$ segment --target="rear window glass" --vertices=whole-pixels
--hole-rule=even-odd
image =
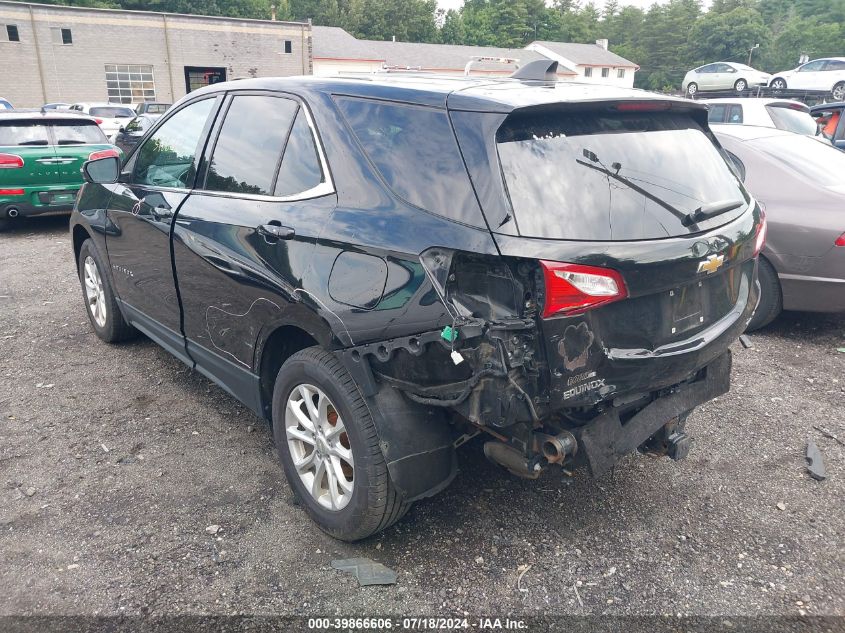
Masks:
[[[742,213],[744,205],[687,227],[684,223],[689,215],[705,205],[747,201],[747,196],[723,157],[695,121],[687,115],[675,113],[582,113],[537,108],[509,116],[497,133],[497,144],[503,172],[520,235],[556,239],[591,240],[627,240],[652,239],[689,234],[721,225]]]
[[[66,122],[52,122],[52,126],[56,139],[57,145],[89,144],[107,144],[108,140],[98,125],[93,121],[76,122],[68,121]]]
[[[13,122],[0,122],[0,146],[37,145],[48,145],[49,141],[47,128],[43,123],[37,122],[15,121]]]
[[[478,225],[479,214],[477,204],[446,111],[427,107],[392,104],[370,100],[339,97],[336,102],[369,159],[375,166],[389,187],[399,196],[413,205],[439,215],[470,224]]]
[[[162,114],[166,112],[168,105],[166,104],[150,104],[145,106],[145,112],[152,114]]]
[[[95,117],[114,118],[130,118],[135,116],[135,112],[129,108],[123,107],[92,107],[90,110],[90,114]]]
[[[804,135],[815,135],[817,132],[817,124],[809,112],[796,109],[791,107],[775,106],[766,106],[777,128],[793,132]]]

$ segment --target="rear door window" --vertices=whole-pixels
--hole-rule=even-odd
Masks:
[[[98,125],[93,121],[83,121],[79,122],[71,121],[55,121],[51,123],[57,145],[101,144],[107,144],[108,140]]]
[[[29,121],[6,121],[0,123],[0,146],[28,146],[49,145],[49,140],[47,126],[41,122]]]
[[[301,107],[297,114],[286,145],[274,192],[275,196],[290,196],[310,190],[316,187],[324,181],[324,176],[314,138],[304,111]]]
[[[520,234],[539,238],[582,240],[639,240],[685,235],[719,226],[742,214],[749,198],[720,153],[701,127],[688,114],[661,112],[564,112],[554,108],[532,108],[509,116],[497,132],[497,143],[503,174]],[[695,224],[689,223],[688,216],[700,208],[715,203],[740,203],[733,209]]]
[[[409,203],[424,210],[472,225],[479,225],[480,214],[460,152],[446,110],[406,104],[395,104],[365,99],[335,97],[336,103],[370,161],[393,192]]]
[[[284,98],[261,95],[240,95],[233,98],[214,148],[207,172],[205,190],[262,195],[271,195],[282,152],[298,107],[295,101]]]
[[[710,105],[708,112],[708,121],[711,123],[724,123],[726,112],[728,107],[723,104],[718,104],[716,105]]]

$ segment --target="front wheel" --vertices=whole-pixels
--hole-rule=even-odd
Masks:
[[[834,101],[841,101],[845,100],[845,82],[840,82],[835,85],[832,91],[832,96]]]
[[[312,347],[293,354],[279,371],[274,388],[272,414],[274,435],[277,451],[289,484],[309,515],[321,529],[336,538],[346,541],[360,540],[386,528],[403,516],[410,506],[401,499],[392,482],[379,443],[379,439],[371,414],[354,381],[335,355],[319,347]]]
[[[745,91],[748,88],[746,80],[742,79],[738,79],[735,83],[734,85],[735,91],[740,93]]]
[[[691,82],[687,87],[687,94],[691,97],[692,97],[696,95],[698,91],[698,87],[696,83],[695,82]]]
[[[105,342],[114,343],[130,338],[136,334],[136,330],[125,321],[118,305],[108,277],[105,273],[105,264],[93,241],[89,238],[81,246],[78,261],[78,271],[87,313],[97,336]]]
[[[786,81],[782,78],[776,78],[770,82],[770,87],[775,90],[785,90],[787,87]]]
[[[750,332],[764,327],[773,321],[782,311],[782,292],[776,271],[770,263],[761,256],[758,261],[758,277],[760,285],[760,299],[756,310],[746,329]]]

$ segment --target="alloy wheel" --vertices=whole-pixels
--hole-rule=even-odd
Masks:
[[[736,82],[735,88],[737,92],[742,92],[746,90],[747,86],[746,82],[741,79]]]
[[[845,83],[840,83],[835,86],[832,92],[832,96],[835,101],[841,101],[845,100]]]
[[[294,467],[306,489],[317,503],[329,510],[337,511],[343,509],[351,499],[354,488],[354,460],[347,431],[338,411],[325,393],[319,388],[309,384],[301,384],[293,388],[288,397],[285,414],[285,426],[287,443]]]
[[[103,283],[95,260],[89,254],[84,261],[83,270],[86,298],[89,311],[95,323],[101,328],[105,327],[107,316],[107,311]]]

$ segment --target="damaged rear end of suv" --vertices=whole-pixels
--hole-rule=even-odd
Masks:
[[[457,444],[478,433],[486,433],[485,455],[517,476],[536,479],[548,467],[580,468],[596,476],[608,471],[622,456],[637,450],[682,459],[691,444],[684,427],[688,414],[697,406],[729,391],[731,364],[730,346],[744,330],[757,305],[756,259],[765,239],[765,216],[728,166],[706,123],[706,111],[693,103],[640,93],[566,86],[497,84],[451,92],[447,102],[449,118],[483,215],[495,242],[494,254],[432,245],[419,256],[423,270],[448,314],[448,324],[428,332],[348,349],[345,353],[356,376],[375,395],[385,384],[428,411],[439,410],[462,433]],[[416,469],[396,473],[398,481],[434,474],[429,453]]]

